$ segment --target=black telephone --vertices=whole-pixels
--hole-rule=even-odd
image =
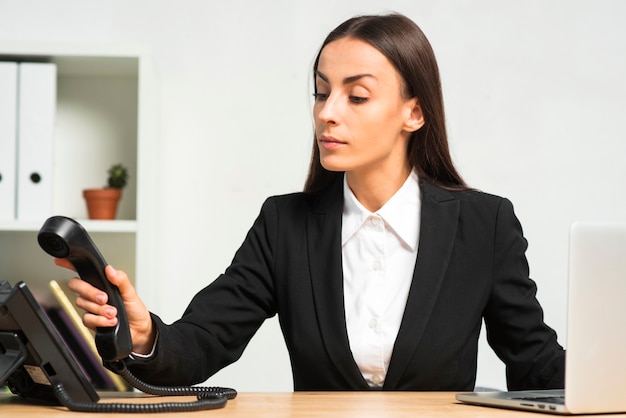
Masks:
[[[149,385],[140,381],[130,373],[122,360],[131,354],[132,343],[126,311],[118,289],[108,281],[104,271],[107,263],[102,255],[84,228],[76,220],[63,216],[53,216],[45,221],[39,232],[37,239],[42,249],[55,258],[67,258],[76,269],[79,277],[107,293],[110,304],[116,307],[118,314],[118,324],[113,328],[97,328],[95,340],[98,351],[102,358],[104,366],[120,375],[132,386],[146,393],[157,395],[196,395],[199,399],[195,402],[168,403],[158,404],[122,404],[83,402],[74,402],[61,385],[54,388],[55,394],[60,402],[70,409],[85,412],[172,412],[222,408],[228,399],[233,399],[237,393],[234,389],[218,387],[161,387]]]
[[[107,280],[104,271],[107,264],[104,258],[83,227],[73,219],[60,216],[55,216],[48,219],[41,228],[37,237],[39,244],[43,250],[54,257],[68,259],[76,269],[79,277],[108,294],[110,304],[117,308],[118,322],[115,327],[105,328],[97,328],[95,336],[95,343],[101,358],[105,361],[115,361],[128,357],[132,349],[132,343],[127,316],[118,289]]]

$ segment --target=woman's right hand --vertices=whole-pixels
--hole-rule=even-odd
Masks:
[[[124,271],[114,269],[110,264],[105,269],[105,273],[109,281],[118,288],[127,314],[133,346],[132,351],[139,354],[150,354],[156,338],[156,333],[150,313]],[[84,325],[91,329],[99,327],[109,327],[117,325],[117,309],[113,306],[108,304],[108,295],[104,292],[76,276],[70,280],[68,284],[70,289],[78,295],[76,302],[77,306],[84,310],[83,321]],[[75,271],[74,266],[66,259],[55,259],[56,265]]]

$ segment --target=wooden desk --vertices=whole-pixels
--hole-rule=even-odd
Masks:
[[[216,410],[185,413],[164,413],[154,414],[155,417],[180,417],[184,415],[210,417],[243,417],[247,418],[266,417],[278,418],[287,417],[339,417],[344,418],[361,417],[431,417],[435,416],[458,417],[550,417],[546,414],[507,410],[466,405],[457,402],[454,397],[455,393],[447,392],[298,392],[294,393],[240,393],[236,399],[229,401],[225,408]],[[140,414],[105,414],[72,412],[64,408],[29,404],[14,396],[7,394],[0,394],[0,416],[17,416],[21,418],[62,417],[112,417],[123,416],[128,417]],[[189,401],[190,397],[176,397],[158,398],[132,393],[133,397],[119,398],[104,396],[102,402],[140,402]],[[611,418],[626,417],[626,414],[616,415],[612,413]]]

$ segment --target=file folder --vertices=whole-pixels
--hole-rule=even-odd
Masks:
[[[56,112],[56,65],[51,63],[19,63],[18,99],[17,182],[17,219],[43,221],[52,214],[53,196],[53,183],[54,131]]]
[[[17,119],[17,88],[18,64],[14,62],[0,62],[0,221],[9,220],[14,220],[16,216],[16,163]]]

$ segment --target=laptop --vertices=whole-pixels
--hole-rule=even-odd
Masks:
[[[626,412],[626,224],[594,223],[578,223],[572,225],[570,233],[568,290],[568,313],[565,376],[565,390],[494,392],[478,392],[457,394],[457,400],[471,404],[518,409],[559,414],[586,414]]]

